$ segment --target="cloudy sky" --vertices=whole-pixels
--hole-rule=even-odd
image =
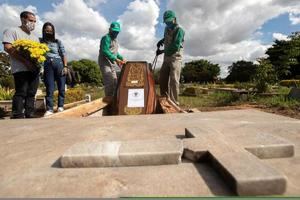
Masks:
[[[156,43],[163,35],[164,26],[162,22],[163,12],[167,9],[175,10],[179,22],[186,32],[185,45],[185,61],[203,58],[222,65],[222,76],[226,75],[226,66],[240,59],[254,61],[259,57],[264,56],[265,51],[275,39],[286,39],[292,32],[300,31],[300,1],[296,0],[42,0],[0,0],[0,37],[6,28],[20,25],[19,13],[24,10],[29,10],[37,13],[38,19],[36,34],[41,36],[41,28],[44,22],[51,21],[56,27],[58,36],[66,46],[68,56],[71,60],[85,58],[96,60],[98,55],[100,38],[107,33],[110,22],[115,21],[120,21],[123,29],[119,37],[120,51],[127,60],[145,60],[151,63],[154,58]]]

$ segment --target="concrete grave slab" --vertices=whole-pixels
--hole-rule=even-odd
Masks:
[[[187,138],[202,138],[204,141],[211,137],[214,142],[222,137],[222,143],[230,141],[230,145],[236,145],[240,146],[250,152],[256,156],[261,159],[290,157],[294,156],[295,150],[295,145],[291,142],[281,137],[272,135],[273,134],[258,131],[254,130],[253,133],[245,132],[240,133],[238,137],[234,135],[230,135],[226,134],[226,138],[224,138],[224,134],[217,130],[212,127],[205,125],[200,125],[203,127],[191,128],[186,129],[185,134]],[[191,141],[188,143],[196,143]],[[202,145],[198,143],[194,145]],[[207,142],[209,143],[213,141]]]
[[[238,195],[248,196],[251,195],[269,195],[282,194],[286,191],[287,180],[283,173],[281,173],[270,166],[264,164],[257,158],[245,150],[244,144],[249,145],[254,145],[250,148],[250,152],[261,157],[272,158],[272,154],[276,158],[281,156],[285,157],[294,155],[294,145],[281,138],[264,134],[261,137],[255,134],[251,138],[248,134],[244,135],[243,139],[234,140],[233,138],[227,137],[211,128],[204,125],[204,127],[198,128],[190,128],[186,129],[186,136],[190,138],[183,141],[185,150],[184,157],[193,161],[200,161],[203,159],[210,160],[215,169],[220,173]],[[254,146],[256,141],[260,146]],[[266,147],[261,144],[267,144]]]
[[[181,164],[181,159],[183,152],[183,145],[181,140],[172,139],[166,140],[145,140],[139,141],[97,142],[92,142],[80,143],[73,146],[64,153],[60,160],[62,168],[78,168],[101,167],[115,167],[138,166],[147,166],[177,164]]]
[[[0,196],[4,198],[16,197],[39,198],[45,197],[54,198],[74,198],[127,197],[148,196],[157,197],[174,197],[183,196],[192,197],[229,196],[236,195],[227,182],[206,162],[194,163],[184,160],[178,165],[143,166],[111,168],[60,168],[58,158],[69,148],[78,143],[84,142],[113,141],[160,140],[167,139],[184,138],[186,127],[196,127],[207,125],[231,140],[245,134],[253,135],[264,132],[273,136],[278,136],[295,144],[294,156],[287,158],[265,159],[258,159],[262,163],[273,168],[287,177],[287,185],[285,193],[280,196],[300,196],[300,121],[294,119],[266,113],[255,110],[238,110],[234,111],[205,112],[189,114],[156,115],[71,119],[66,118],[56,119],[8,120],[0,121]]]

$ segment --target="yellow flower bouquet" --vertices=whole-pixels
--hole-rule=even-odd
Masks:
[[[41,44],[41,43],[29,40],[21,39],[23,40],[17,40],[13,43],[13,47],[17,50],[19,54],[32,63],[37,67],[40,68],[43,63],[46,59],[45,55],[49,50],[48,46],[45,44]]]

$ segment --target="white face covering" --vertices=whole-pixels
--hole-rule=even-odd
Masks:
[[[31,32],[32,31],[35,29],[35,23],[33,22],[27,22],[25,25],[25,26],[27,29],[27,30]]]

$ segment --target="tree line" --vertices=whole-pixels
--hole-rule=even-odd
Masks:
[[[262,80],[269,82],[273,82],[288,79],[300,79],[300,31],[292,34],[288,37],[288,40],[275,40],[273,45],[266,51],[267,58],[261,58],[255,63],[243,60],[237,61],[228,66],[229,75],[225,79],[226,83],[243,82],[258,82]],[[185,64],[182,70],[182,76],[181,81],[187,83],[206,83],[215,82],[220,73],[220,68],[219,64],[215,64],[207,60],[202,59],[185,63]],[[86,59],[84,59],[77,61],[72,61],[69,63],[73,68],[80,76],[80,83],[85,83],[97,86],[102,86],[103,82],[101,73],[98,64],[94,61]],[[9,71],[9,59],[8,55],[1,51],[0,56],[0,85],[9,87],[14,83]],[[155,79],[158,79],[159,71],[155,71]]]
[[[278,81],[288,79],[300,79],[300,32],[295,32],[290,35],[287,40],[275,40],[273,45],[266,51],[267,58],[259,58],[256,63],[249,61],[241,60],[233,63],[232,65],[228,66],[228,71],[229,75],[224,80],[229,83],[238,82],[244,82],[257,81],[259,76],[261,76],[262,71],[268,72],[270,77],[274,81]],[[193,61],[185,64],[182,73],[185,82],[197,82],[201,83],[208,82],[213,82],[215,76],[219,76],[220,70],[219,71],[220,66],[209,62],[205,60],[201,60],[197,61]]]

